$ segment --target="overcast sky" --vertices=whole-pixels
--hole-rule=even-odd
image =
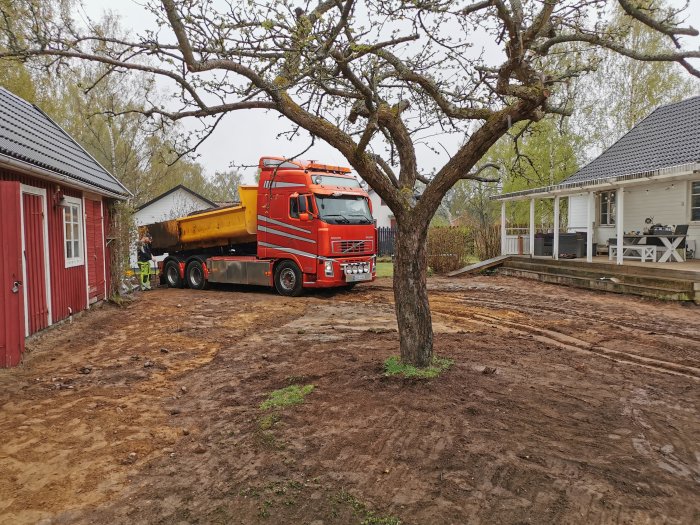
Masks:
[[[237,165],[257,164],[259,157],[267,155],[282,156],[296,155],[308,145],[308,138],[298,138],[291,142],[284,138],[280,139],[276,138],[277,133],[290,127],[277,113],[252,110],[231,113],[225,117],[215,132],[198,150],[200,156],[198,160],[210,175],[215,171],[228,169],[232,162]],[[85,12],[91,19],[99,19],[107,9],[120,14],[125,29],[129,29],[136,34],[155,27],[154,19],[141,5],[143,1],[129,0],[82,0]],[[302,158],[318,160],[330,164],[347,165],[347,161],[336,150],[318,140],[315,146],[308,152]],[[447,159],[425,148],[417,147],[419,165],[423,171],[429,172],[431,168],[441,166]],[[690,0],[689,23],[696,28],[700,27],[700,0]],[[243,170],[246,182],[252,182],[256,170],[252,168]],[[670,0],[671,5],[681,5],[684,0]],[[455,136],[453,139],[455,147],[463,137]]]

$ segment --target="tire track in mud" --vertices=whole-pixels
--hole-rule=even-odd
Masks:
[[[700,379],[700,368],[693,366],[612,349],[597,343],[593,343],[549,329],[533,327],[527,324],[506,320],[501,317],[471,312],[467,315],[460,315],[436,305],[436,300],[452,300],[470,306],[478,306],[488,309],[499,309],[524,314],[547,312],[555,313],[568,317],[572,314],[564,309],[538,304],[536,309],[520,304],[484,298],[472,299],[460,294],[454,294],[455,290],[444,291],[438,288],[429,290],[431,298],[431,311],[436,314],[454,318],[468,320],[476,324],[505,331],[511,331],[523,335],[532,335],[538,341],[576,352],[596,355],[617,362],[639,366],[663,373],[688,377],[696,380]],[[577,309],[576,314],[577,318],[614,325],[625,332],[649,332],[649,327],[627,320],[615,320],[613,324],[610,319],[603,315],[592,315],[588,312]],[[679,340],[687,347],[689,340],[687,336],[655,329],[655,334]],[[362,300],[371,299],[375,301],[379,298],[370,290],[366,290]],[[391,291],[391,287],[377,286],[373,288],[380,292]]]
[[[571,317],[571,312],[563,308],[539,304],[535,307],[521,304],[485,298],[471,298],[439,292],[439,296],[457,300],[472,306],[484,306],[491,309],[503,309],[525,314],[535,314],[545,312],[560,314],[565,317]],[[588,320],[592,322],[601,322],[612,325],[619,329],[629,332],[637,331],[649,333],[650,328],[642,323],[636,323],[628,319],[615,319],[613,323],[609,318],[603,315],[596,315],[590,312],[576,310],[576,315],[578,319]],[[663,325],[654,328],[653,332],[657,335],[681,340],[686,345],[694,340],[687,338],[695,336],[689,326],[686,333],[681,334],[663,329]],[[510,296],[511,301],[514,296]]]
[[[538,341],[556,346],[562,349],[596,355],[620,363],[636,365],[659,372],[672,374],[697,380],[700,380],[700,368],[690,366],[668,361],[640,356],[632,353],[615,350],[598,345],[548,329],[532,327],[526,324],[505,320],[499,317],[482,314],[461,315],[448,312],[434,306],[431,310],[436,314],[459,319],[467,320],[475,324],[522,335],[531,335]]]

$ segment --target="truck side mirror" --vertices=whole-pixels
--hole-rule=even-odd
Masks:
[[[307,213],[308,215],[307,201],[306,196],[302,195],[298,197],[298,208],[300,213]]]

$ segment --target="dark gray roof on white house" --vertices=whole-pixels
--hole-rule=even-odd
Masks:
[[[161,194],[147,202],[137,207],[135,211],[139,211],[145,208],[169,195],[179,190],[182,190],[190,194],[194,197],[204,202],[213,208],[219,207],[219,204],[205,197],[185,186],[180,184]]]
[[[561,184],[590,181],[654,171],[660,169],[700,161],[700,95],[686,100],[659,107],[641,121],[598,157],[573,175],[565,180]]]
[[[129,191],[47,115],[38,108],[12,93],[4,88],[0,87],[0,154],[64,176],[86,185],[94,187],[96,192],[103,190],[109,193],[124,196],[129,195]]]

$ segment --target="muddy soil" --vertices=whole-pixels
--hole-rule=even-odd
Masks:
[[[384,359],[399,352],[389,279],[346,292],[325,292],[288,300],[261,289],[157,290],[141,295],[127,307],[103,306],[30,340],[24,365],[0,373],[0,523],[271,523],[345,524],[350,523],[699,523],[700,515],[700,308],[579,290],[502,277],[430,280],[436,353],[456,362],[440,379],[428,381],[387,378],[381,369]],[[293,384],[316,386],[302,404],[269,412],[259,408],[270,392]]]

